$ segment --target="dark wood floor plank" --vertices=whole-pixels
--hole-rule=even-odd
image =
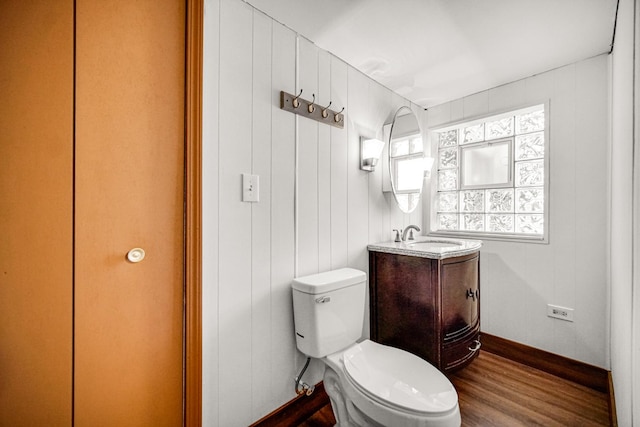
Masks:
[[[450,379],[458,392],[463,427],[495,427],[542,426],[549,427],[586,426],[609,426],[608,398],[607,394],[536,369],[487,352],[482,352],[476,360],[466,368],[450,375]],[[326,405],[310,418],[299,425],[303,427],[322,427],[333,426],[335,422],[330,405]]]
[[[583,425],[608,425],[607,395],[563,379],[492,354],[484,352],[477,361],[466,369],[450,377],[460,396],[480,402],[483,406],[494,409],[513,418],[513,420],[526,425],[562,426]],[[463,425],[486,425],[486,421],[479,424],[466,424],[465,419],[472,417],[460,404],[463,418]]]
[[[483,357],[482,363],[474,364],[467,369],[458,373],[451,378],[459,394],[472,393],[477,386],[478,390],[473,396],[487,405],[497,407],[504,411],[518,414],[520,421],[530,424],[540,419],[539,423],[545,425],[572,425],[594,421],[599,422],[603,416],[608,416],[608,408],[606,404],[606,395],[563,379],[493,355]],[[552,415],[547,417],[550,408],[554,409]],[[465,389],[467,383],[473,387]],[[596,406],[592,407],[595,401]],[[503,399],[507,396],[508,400]]]
[[[591,388],[603,392],[608,392],[608,371],[602,368],[591,365],[571,359],[513,341],[486,333],[482,333],[482,346],[486,351],[543,371]]]
[[[459,391],[459,395],[466,396],[467,399],[472,399],[479,405],[477,410],[490,409],[503,414],[508,417],[509,422],[501,425],[511,425],[515,424],[528,425],[544,425],[548,426],[559,425],[545,413],[540,413],[539,409],[532,405],[526,405],[531,401],[526,396],[524,398],[517,393],[510,389],[498,388],[487,388],[485,384],[474,382],[459,381],[454,378],[452,381],[454,385]],[[461,404],[461,412],[464,425],[471,414]],[[491,421],[491,417],[483,414],[483,418],[487,419]],[[487,425],[485,422],[477,425]],[[490,425],[500,425],[491,423]]]

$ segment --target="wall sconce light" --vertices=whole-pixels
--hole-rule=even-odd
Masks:
[[[374,171],[380,157],[382,153],[382,150],[385,144],[384,142],[376,139],[369,139],[364,137],[360,137],[360,169],[371,172]]]

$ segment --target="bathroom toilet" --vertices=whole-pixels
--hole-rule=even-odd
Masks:
[[[309,357],[321,359],[325,366],[323,382],[339,427],[356,426],[418,427],[427,426],[459,427],[461,423],[457,394],[451,382],[437,369],[426,361],[405,351],[366,340],[358,342],[361,337],[365,310],[366,276],[364,272],[349,267],[297,278],[292,282],[296,342],[298,349]]]

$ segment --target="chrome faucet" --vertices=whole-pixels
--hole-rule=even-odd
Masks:
[[[419,227],[415,225],[410,225],[406,227],[402,233],[402,241],[413,240],[414,240],[413,231],[414,230],[418,232],[420,232],[421,231]],[[409,234],[409,235],[407,239],[407,234]]]

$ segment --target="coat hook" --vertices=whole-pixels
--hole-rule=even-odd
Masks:
[[[294,108],[298,108],[300,104],[300,102],[298,100],[300,97],[303,91],[302,89],[301,89],[299,94],[292,100],[292,104]]]
[[[332,103],[331,100],[329,104],[326,108],[323,109],[321,114],[323,118],[327,118],[328,116],[328,110]]]
[[[309,103],[308,107],[308,111],[309,113],[313,113],[315,110],[314,104],[315,100],[315,94],[312,94],[313,98],[311,102]]]
[[[310,101],[302,97],[303,92],[300,88],[298,95],[288,93],[284,91],[280,91],[280,107],[281,109],[304,117],[313,120],[338,128],[343,129],[345,121],[344,108],[339,112],[330,109],[334,102],[330,102],[326,107],[321,103],[324,101],[318,101],[316,94],[312,94],[312,100]]]

